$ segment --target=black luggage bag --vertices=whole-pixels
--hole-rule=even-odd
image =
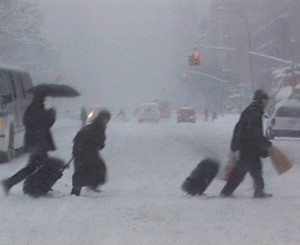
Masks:
[[[219,167],[219,163],[216,159],[206,158],[201,161],[197,166],[185,180],[181,186],[182,190],[188,194],[193,196],[198,195],[202,195],[204,191],[205,191],[217,174]]]
[[[48,157],[38,170],[34,173],[25,179],[23,186],[23,190],[24,194],[27,194],[33,197],[38,197],[46,195],[48,192],[52,190],[52,186],[56,183],[56,181],[62,177],[62,173],[63,171],[66,167],[67,166],[63,160],[56,158],[52,157]]]

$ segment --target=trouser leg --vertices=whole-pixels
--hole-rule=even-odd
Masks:
[[[75,167],[75,171],[72,177],[72,186],[73,186],[71,191],[71,195],[79,196],[80,195],[83,184],[80,178],[80,175],[76,172],[79,170],[76,170],[76,165]]]
[[[231,176],[222,190],[220,194],[224,196],[230,196],[243,180],[247,172],[247,170],[246,165],[239,161],[236,168]]]
[[[9,188],[9,189],[16,184],[20,182],[35,171],[35,168],[30,167],[26,166],[15,174],[6,180],[7,185]]]
[[[35,152],[30,155],[27,165],[15,174],[9,178],[2,181],[1,183],[3,187],[5,194],[8,195],[9,191],[13,186],[22,181],[30,175],[35,172],[38,167],[43,164],[44,159],[47,157],[47,152]]]
[[[79,187],[73,186],[72,190],[71,191],[71,195],[80,196],[81,191],[81,187]]]
[[[260,160],[261,159],[256,159],[258,160],[254,161],[252,165],[250,166],[249,171],[250,174],[253,179],[254,185],[254,190],[257,191],[262,191],[264,188],[264,181],[262,175],[262,164]]]
[[[20,182],[30,175],[42,164],[45,157],[47,157],[47,153],[43,152],[35,152],[37,153],[32,153],[29,158],[27,165],[22,169],[12,176],[6,180],[7,187],[10,189],[11,187]]]
[[[74,176],[73,174],[73,179],[72,183],[73,181],[72,186],[73,186],[71,191],[71,195],[74,195],[79,196],[81,192],[82,186],[78,183],[77,183],[76,179],[74,182]]]

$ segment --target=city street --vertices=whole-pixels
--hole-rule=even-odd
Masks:
[[[54,186],[56,197],[31,198],[22,194],[22,184],[13,187],[7,198],[1,191],[0,198],[1,236],[0,245],[41,245],[62,244],[66,245],[97,244],[162,244],[194,245],[203,244],[300,244],[299,230],[300,218],[299,214],[300,202],[299,180],[300,174],[299,162],[300,156],[299,149],[300,139],[275,139],[272,143],[285,151],[295,163],[294,168],[279,177],[272,167],[269,159],[264,159],[264,174],[267,192],[274,193],[271,199],[253,199],[252,181],[248,175],[235,192],[235,198],[219,198],[218,195],[225,182],[216,179],[206,191],[207,195],[199,197],[188,197],[180,188],[183,181],[203,157],[212,156],[221,159],[227,155],[232,129],[239,116],[223,116],[212,122],[204,122],[200,116],[195,124],[189,123],[177,124],[173,114],[172,118],[162,120],[158,123],[139,123],[134,119],[127,123],[111,121],[108,127],[106,146],[101,153],[107,164],[108,170],[108,183],[101,188],[103,192],[96,196],[84,189],[80,197],[70,196],[73,167],[66,169],[63,176]],[[67,160],[71,157],[72,140],[79,128],[80,121],[59,116],[53,130],[58,150],[50,154]],[[0,179],[8,177],[25,165],[28,155],[24,155],[7,164],[0,165]]]
[[[300,49],[300,0],[251,0],[153,1],[121,0],[112,1],[44,0],[1,0],[0,5],[0,162],[0,245],[247,245],[296,245],[300,244]],[[292,168],[279,176],[269,156],[263,159],[263,181],[258,156],[277,155],[269,142],[261,139],[263,135],[292,161]],[[225,188],[224,174],[230,155],[230,145],[236,156],[241,152],[239,165],[230,182]],[[92,126],[83,130],[75,140],[76,170],[73,189],[73,140],[81,128],[93,122]],[[208,157],[220,163],[218,169],[205,164]],[[199,186],[193,187],[196,182],[200,185],[210,184],[202,193]],[[104,165],[97,156],[98,148],[107,168],[107,177]],[[211,183],[207,176],[214,173],[218,173]],[[250,170],[241,183],[239,177],[244,177],[244,170]],[[242,113],[241,119],[232,138],[234,128]],[[45,158],[46,153],[59,160]],[[67,169],[61,168],[64,163],[70,163]],[[36,176],[29,175],[36,170],[40,170]],[[234,183],[240,183],[233,193]],[[34,194],[43,196],[34,199]]]

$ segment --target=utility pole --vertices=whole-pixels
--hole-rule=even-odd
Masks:
[[[248,41],[249,55],[250,71],[250,76],[252,91],[252,95],[254,92],[254,76],[253,65],[252,56],[250,52],[252,51],[251,35],[249,31],[248,32]]]

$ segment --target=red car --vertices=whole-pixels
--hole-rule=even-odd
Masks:
[[[195,123],[196,121],[196,113],[193,107],[180,107],[180,108],[177,113],[177,123],[184,122],[190,122]]]

